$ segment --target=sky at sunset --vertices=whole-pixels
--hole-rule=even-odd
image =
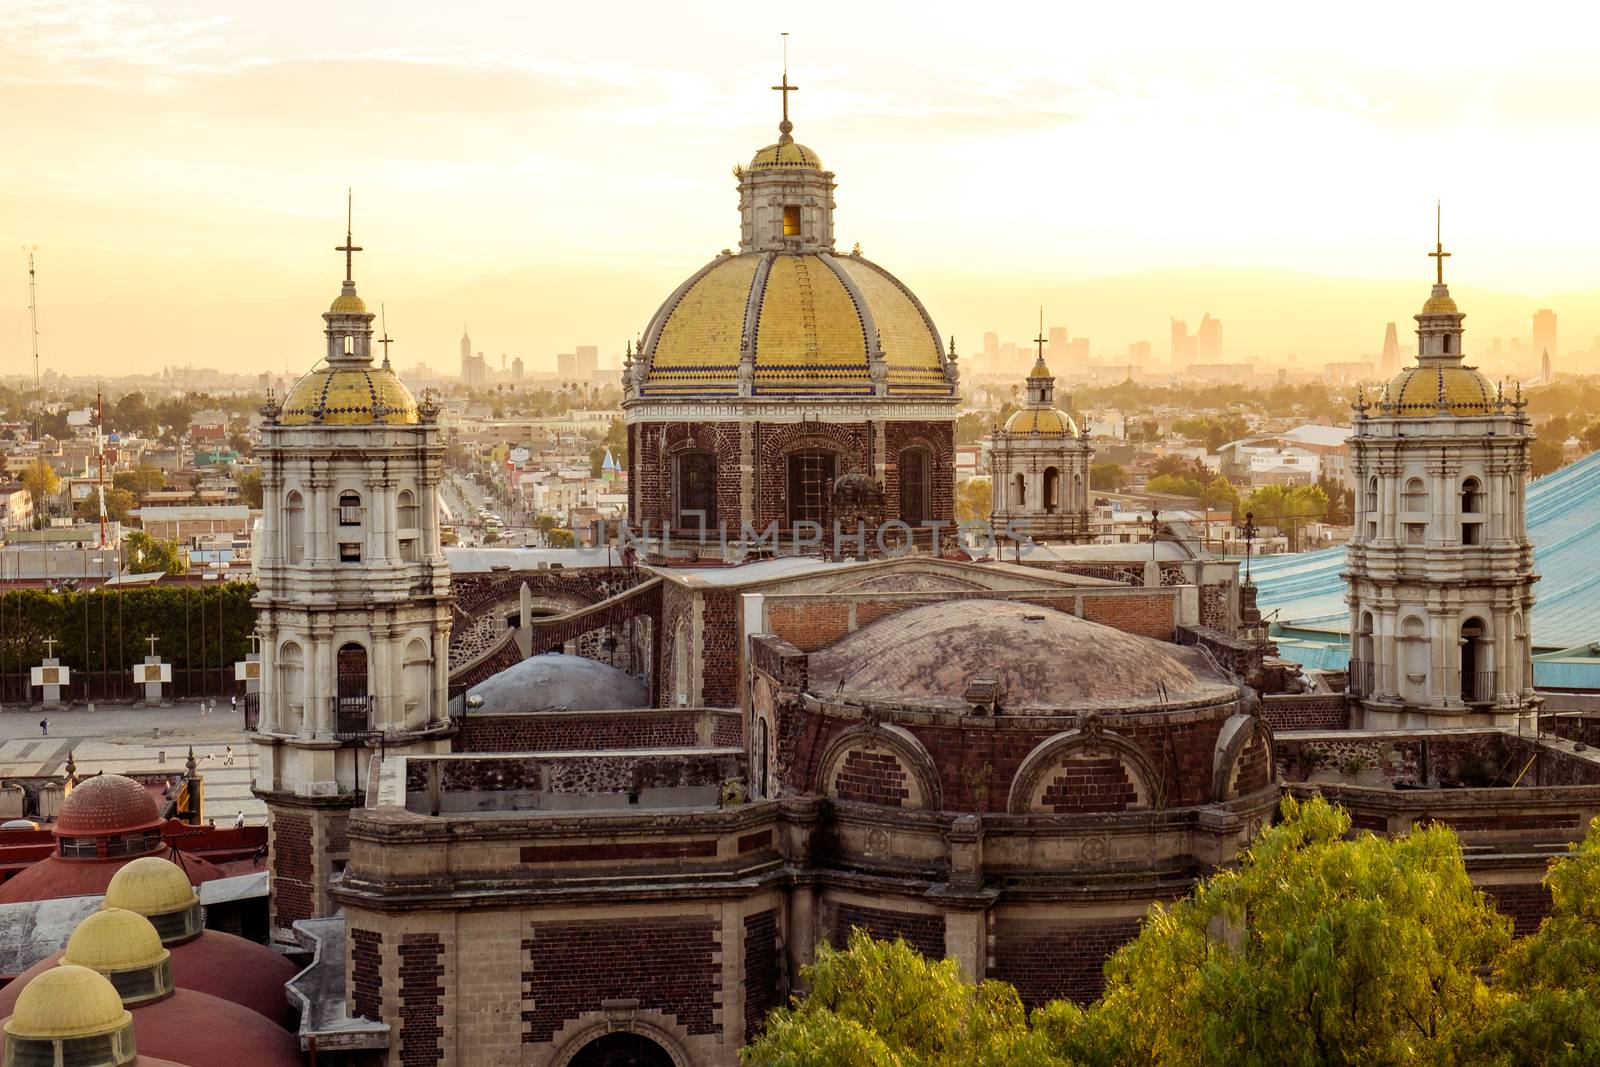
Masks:
[[[370,305],[386,302],[398,365],[423,361],[453,373],[463,320],[493,363],[503,351],[541,368],[582,342],[618,352],[675,284],[738,237],[732,166],[775,138],[780,30],[790,30],[795,132],[838,176],[838,234],[908,282],[967,353],[987,328],[1027,338],[1038,307],[1107,354],[1146,338],[1164,355],[1168,316],[1224,318],[1231,357],[1342,359],[1378,349],[1384,320],[1406,320],[1426,296],[1435,197],[1442,198],[1452,274],[1477,339],[1520,333],[1538,305],[1561,313],[1563,342],[1585,348],[1600,330],[1600,209],[1592,189],[1600,161],[1596,4],[1232,4],[545,3],[0,1],[0,376],[27,365],[25,246],[38,245],[45,364],[73,374],[185,364],[302,371],[318,356],[321,311],[338,289],[345,186],[355,186],[357,280]]]

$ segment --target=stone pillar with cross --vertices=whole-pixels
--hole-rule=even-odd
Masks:
[[[135,665],[132,669],[135,684],[143,686],[143,701],[146,706],[163,705],[163,683],[171,683],[171,665],[162,661],[156,649],[158,639],[152,634],[145,639],[150,647],[150,652],[144,658],[142,663]]]
[[[47,708],[60,707],[63,702],[63,694],[70,684],[70,668],[63,666],[54,654],[54,646],[59,642],[52,636],[45,638],[46,654],[39,666],[32,668],[31,675],[31,686],[41,689],[41,704]]]

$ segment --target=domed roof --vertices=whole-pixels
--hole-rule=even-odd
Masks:
[[[106,890],[105,907],[126,910],[145,917],[168,914],[189,908],[198,901],[198,896],[184,871],[171,861],[159,856],[147,856],[130,861],[113,876]]]
[[[128,833],[161,826],[163,822],[155,799],[145,787],[128,777],[112,774],[102,774],[80,781],[64,800],[52,830],[57,837],[95,837]]]
[[[1387,384],[1379,403],[1380,412],[1397,416],[1421,418],[1444,414],[1463,416],[1491,414],[1496,408],[1496,390],[1486,377],[1475,369],[1452,361],[1430,361],[1403,370]]]
[[[1031,435],[1055,437],[1078,435],[1078,427],[1068,414],[1056,408],[1024,408],[1010,415],[1003,428],[1005,433],[1015,435]]]
[[[1458,313],[1458,307],[1447,291],[1435,291],[1425,303],[1422,309],[1422,314],[1437,314],[1442,313],[1451,314]],[[1442,285],[1437,289],[1442,290]]]
[[[170,956],[154,926],[143,916],[117,907],[93,913],[80,923],[68,940],[63,958],[63,963],[90,968],[100,972],[124,971],[154,966]]]
[[[82,966],[63,965],[44,972],[31,980],[18,996],[13,1014],[3,1028],[8,1035],[45,1040],[75,1038],[112,1032],[131,1023],[131,1017],[116,989],[107,978],[93,970]]]
[[[284,402],[279,419],[281,425],[415,425],[421,421],[415,398],[389,368],[361,365],[323,366],[307,374],[296,383]]]
[[[342,292],[332,303],[329,310],[334,314],[367,314],[367,308],[363,301],[352,289]]]
[[[1002,711],[1045,713],[1068,709],[1137,710],[1176,703],[1231,700],[1237,689],[1214,675],[1198,653],[1045,608],[1009,601],[977,599],[926,605],[901,611],[860,629],[810,657],[811,691],[826,698],[954,709],[966,707],[966,688],[978,678],[996,679]]]
[[[472,715],[524,712],[544,708],[562,707],[572,710],[602,710],[646,707],[649,703],[648,689],[644,682],[605,663],[585,657],[549,653],[532,656],[494,675],[470,689],[468,695],[482,697],[483,705],[470,710]]]
[[[805,167],[819,170],[823,168],[819,157],[811,148],[792,141],[769,145],[757,151],[751,161],[749,169],[779,169],[793,167]]]
[[[869,355],[882,347],[888,396],[950,396],[954,388],[947,379],[939,336],[921,303],[898,279],[859,255],[837,256],[827,252],[790,253],[766,251],[721,256],[684,283],[657,311],[645,336],[643,396],[727,396],[739,394],[741,353],[748,347],[753,356],[752,396],[873,396],[875,384],[869,374]]]

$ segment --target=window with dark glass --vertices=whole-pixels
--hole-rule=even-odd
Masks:
[[[676,459],[675,486],[676,506],[674,518],[675,528],[696,529],[715,526],[717,521],[717,459],[714,453],[706,451],[695,451],[681,454]]]
[[[340,494],[338,501],[338,521],[340,526],[360,526],[362,519],[362,506],[360,494],[352,492],[345,492]]]
[[[804,521],[820,523],[825,521],[828,493],[836,474],[836,456],[829,452],[808,450],[791,454],[788,458],[788,520],[792,524]]]
[[[899,462],[900,494],[900,517],[903,522],[916,526],[931,519],[930,494],[930,463],[928,451],[920,448],[911,448],[901,452]]]

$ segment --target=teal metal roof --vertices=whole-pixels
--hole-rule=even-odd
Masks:
[[[1525,509],[1538,580],[1530,623],[1535,651],[1571,650],[1600,640],[1600,473],[1600,453],[1595,453],[1528,484]],[[1256,558],[1252,563],[1252,576],[1258,587],[1258,605],[1278,633],[1288,639],[1285,656],[1311,666],[1324,666],[1329,656],[1328,645],[1343,645],[1348,633],[1348,609],[1344,601],[1345,548],[1341,547],[1314,552]],[[1546,684],[1543,676],[1559,674],[1574,687],[1565,676],[1577,670],[1590,675],[1589,666],[1568,658],[1535,666],[1535,684]],[[1594,682],[1600,683],[1600,659],[1592,667]],[[1294,652],[1304,642],[1306,659]],[[1301,637],[1293,631],[1316,631]]]

